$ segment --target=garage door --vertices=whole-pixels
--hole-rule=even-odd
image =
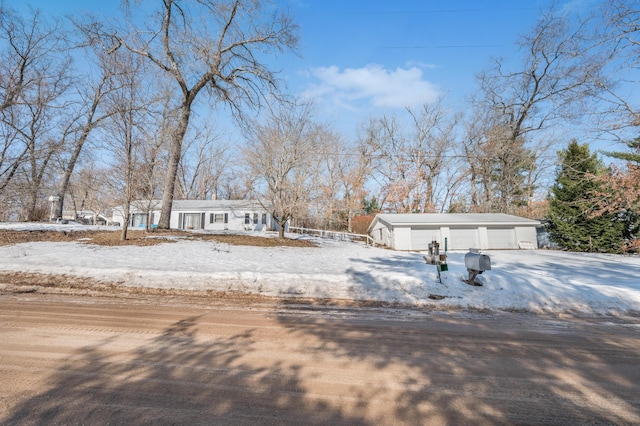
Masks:
[[[478,229],[474,227],[475,228],[451,228],[450,233],[451,239],[449,248],[453,250],[466,250],[470,248],[480,248],[479,246]]]
[[[412,250],[428,250],[428,244],[432,242],[433,240],[440,241],[440,228],[413,228],[411,231],[411,246]]]
[[[487,233],[489,249],[516,249],[517,245],[515,233],[515,228],[488,228]]]

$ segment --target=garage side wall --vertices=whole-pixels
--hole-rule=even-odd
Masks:
[[[535,226],[524,226],[520,227],[516,227],[515,230],[518,243],[524,242],[528,242],[532,244],[535,249],[539,248],[537,240],[537,232]]]

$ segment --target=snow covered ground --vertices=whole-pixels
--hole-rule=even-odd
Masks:
[[[436,306],[499,310],[521,310],[535,312],[573,312],[587,314],[620,314],[640,312],[640,256],[573,253],[540,250],[482,251],[491,257],[492,268],[478,277],[485,284],[480,287],[469,286],[460,280],[468,275],[464,265],[464,252],[448,252],[449,271],[442,273],[442,284],[438,280],[436,266],[424,264],[423,253],[393,251],[381,248],[368,247],[362,244],[313,238],[318,244],[318,248],[259,247],[235,246],[209,241],[187,241],[143,247],[135,246],[109,247],[81,243],[57,242],[26,243],[12,246],[0,246],[0,271],[16,271],[74,275],[121,283],[128,286],[249,292],[270,296],[292,296],[397,302],[417,306]],[[77,225],[3,224],[0,229],[56,229],[61,230],[114,229]],[[292,239],[313,237],[291,235]]]

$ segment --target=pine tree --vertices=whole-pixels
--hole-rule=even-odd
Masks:
[[[595,154],[591,154],[588,144],[580,145],[574,140],[570,142],[566,150],[560,152],[561,165],[555,183],[550,189],[549,202],[548,229],[551,240],[555,242],[562,248],[573,251],[582,252],[594,251],[599,252],[621,252],[624,225],[613,214],[593,215],[597,202],[593,199],[592,195],[602,190],[602,182],[598,177],[607,171]]]
[[[640,166],[640,137],[633,140],[625,142],[629,148],[631,152],[622,152],[618,151],[612,152],[603,152],[607,156],[619,159],[624,160],[635,165],[636,166]]]

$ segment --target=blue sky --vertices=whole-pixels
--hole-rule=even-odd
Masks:
[[[448,1],[418,0],[277,0],[278,4],[289,8],[300,27],[300,56],[284,55],[273,62],[273,67],[280,69],[290,93],[314,97],[321,118],[334,124],[336,130],[346,133],[352,132],[369,117],[401,112],[405,106],[415,107],[445,95],[449,103],[458,109],[475,88],[474,76],[489,64],[490,56],[517,58],[517,38],[534,24],[540,12],[551,0],[452,0]],[[50,14],[63,15],[87,10],[102,12],[115,10],[120,1],[64,0],[30,0],[29,4]],[[590,0],[558,0],[559,6],[581,13],[589,13]],[[23,5],[22,0],[12,0],[4,4]]]

